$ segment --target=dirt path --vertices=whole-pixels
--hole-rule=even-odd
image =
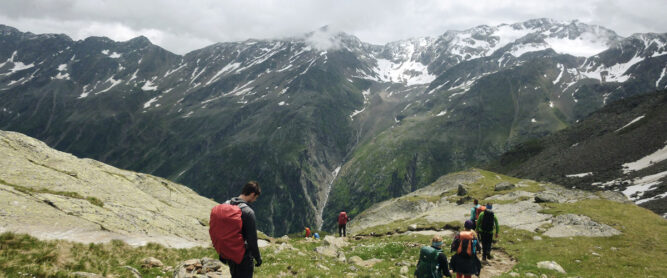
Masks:
[[[501,250],[496,249],[491,252],[493,259],[486,261],[489,263],[483,265],[480,275],[481,278],[494,277],[500,276],[502,274],[510,271],[517,262],[507,254]]]

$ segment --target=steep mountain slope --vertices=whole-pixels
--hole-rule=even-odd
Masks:
[[[582,121],[562,131],[544,138],[519,145],[502,156],[496,165],[497,169],[505,173],[528,178],[551,181],[568,186],[590,190],[614,190],[622,192],[637,204],[650,209],[667,218],[667,188],[664,184],[667,180],[667,156],[665,151],[667,144],[667,92],[663,90],[652,94],[629,98],[613,103],[594,113]]]
[[[538,19],[509,25],[481,26],[462,31],[449,31],[438,37],[406,40],[380,46],[364,43],[355,37],[323,28],[296,38],[220,43],[180,56],[172,54],[140,37],[121,43],[98,37],[76,42],[63,35],[35,35],[2,25],[0,32],[0,129],[19,131],[38,138],[57,149],[107,162],[119,167],[154,174],[186,184],[202,195],[221,201],[238,194],[238,186],[251,179],[259,180],[265,194],[257,205],[260,228],[275,236],[299,230],[305,225],[332,225],[335,212],[342,209],[358,212],[374,202],[427,185],[443,174],[493,159],[516,143],[564,128],[610,101],[666,86],[664,78],[667,55],[665,34],[638,34],[626,39],[603,27],[544,19]]]
[[[178,248],[210,245],[207,223],[210,209],[217,204],[209,199],[200,196],[187,187],[153,176],[118,169],[91,159],[80,159],[72,155],[51,149],[42,142],[15,132],[0,131],[0,226],[0,231],[27,233],[42,239],[64,239],[80,242],[106,242],[117,238],[133,245],[143,245],[151,241]]]

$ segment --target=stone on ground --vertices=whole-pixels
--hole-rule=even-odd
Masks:
[[[537,265],[538,268],[547,269],[553,270],[564,274],[566,273],[564,269],[557,263],[553,261],[540,261],[542,262],[538,262]]]
[[[496,184],[494,189],[495,191],[499,191],[508,190],[513,188],[516,187],[514,184],[507,182],[501,182],[497,184]]]

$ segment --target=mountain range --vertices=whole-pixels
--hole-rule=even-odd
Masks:
[[[537,19],[509,25],[481,26],[462,31],[448,31],[437,37],[416,38],[380,45],[366,44],[354,36],[324,28],[300,36],[282,39],[219,43],[180,56],[169,52],[141,37],[120,43],[99,36],[76,41],[64,35],[31,33],[0,25],[0,129],[18,131],[45,141],[49,146],[84,157],[90,157],[121,168],[145,172],[185,184],[202,195],[220,202],[238,194],[239,186],[251,179],[258,180],[264,191],[256,206],[259,228],[273,236],[301,230],[305,226],[333,228],[335,215],[342,209],[354,216],[373,204],[424,187],[447,173],[492,161],[517,144],[562,130],[611,102],[667,87],[667,34],[645,33],[622,37],[607,28],[577,22]]]

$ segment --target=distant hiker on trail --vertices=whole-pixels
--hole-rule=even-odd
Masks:
[[[479,252],[480,247],[477,235],[474,230],[474,223],[470,220],[466,220],[464,224],[464,230],[456,234],[451,246],[451,251],[456,253],[451,257],[451,261],[450,263],[452,271],[457,273],[456,278],[469,278],[473,275],[479,276],[482,266],[476,254]]]
[[[478,204],[478,199],[474,199],[474,205],[472,209],[471,208],[470,220],[474,223],[472,224],[476,224],[476,221],[479,214],[479,212],[477,211],[480,207],[479,202]]]
[[[230,272],[232,278],[241,278],[252,277],[254,269],[253,264],[253,258],[256,262],[254,266],[259,267],[262,263],[262,261],[257,242],[256,219],[252,208],[247,204],[255,202],[261,193],[260,187],[257,182],[251,181],[243,186],[241,195],[214,207],[211,212],[209,233],[220,260],[229,266]]]
[[[313,236],[314,239],[320,239],[320,237],[318,233],[314,233]]]
[[[492,259],[491,252],[494,230],[493,232],[495,226],[495,235],[497,240],[499,233],[499,228],[498,221],[492,209],[492,204],[486,204],[486,210],[481,213],[477,221],[477,225],[476,230],[480,235],[482,243],[483,249],[482,261],[486,261],[488,257],[488,259]]]
[[[345,211],[343,211],[339,213],[338,220],[338,225],[339,237],[346,237],[346,226],[347,222],[351,219],[347,215]]]
[[[441,249],[443,242],[442,237],[438,235],[434,235],[431,241],[431,246],[425,246],[421,248],[418,263],[414,275],[418,278],[433,278],[445,276],[450,277],[452,276],[449,270],[446,256]]]
[[[311,232],[309,228],[307,226],[305,229],[305,238],[309,238],[311,236]]]

